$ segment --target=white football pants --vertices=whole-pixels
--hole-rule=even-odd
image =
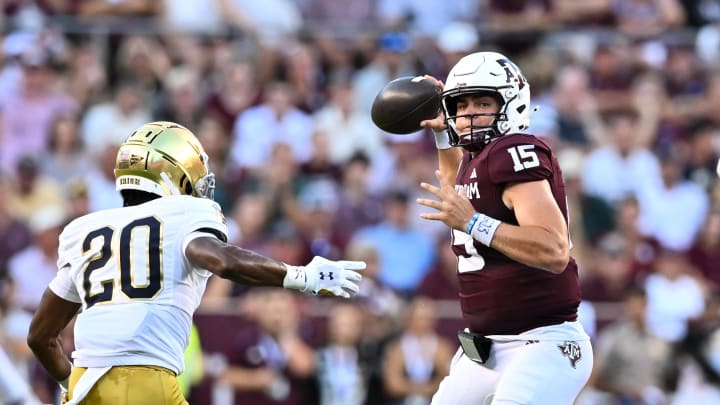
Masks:
[[[589,379],[593,364],[593,355],[590,339],[569,341],[553,340],[528,340],[494,341],[488,361],[482,365],[471,360],[459,349],[452,360],[449,375],[444,378],[432,400],[432,405],[571,405]]]

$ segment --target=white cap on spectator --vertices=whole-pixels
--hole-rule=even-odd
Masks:
[[[20,55],[31,49],[36,44],[37,35],[33,33],[18,31],[20,32],[14,32],[6,36],[3,42],[3,51],[6,56],[15,56]]]
[[[585,157],[584,153],[578,149],[574,148],[566,148],[559,152],[557,156],[558,162],[565,178],[567,179],[572,178],[577,178],[581,176],[583,168]]]
[[[182,66],[173,68],[169,71],[165,77],[164,83],[168,90],[172,92],[179,90],[187,86],[192,86],[194,87],[197,80],[197,76],[190,68]]]
[[[67,219],[65,210],[57,206],[48,206],[40,209],[32,215],[28,223],[31,230],[34,234],[38,234],[47,230],[59,227],[63,225]]]
[[[471,23],[456,21],[445,26],[438,35],[437,40],[437,45],[440,50],[445,53],[468,52],[474,50],[477,46],[479,42],[479,38],[477,30]]]
[[[668,55],[667,47],[660,41],[647,41],[639,47],[640,52],[639,53],[640,59],[653,68],[661,68],[666,62]]]

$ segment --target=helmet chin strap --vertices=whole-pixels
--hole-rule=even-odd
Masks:
[[[486,127],[475,131],[471,130],[471,133],[459,139],[458,145],[469,152],[479,152],[493,139],[498,137],[498,132],[494,127]],[[466,139],[470,138],[465,144],[462,139]]]

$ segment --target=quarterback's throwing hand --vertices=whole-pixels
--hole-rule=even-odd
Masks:
[[[300,268],[305,270],[306,278],[305,288],[301,291],[315,294],[319,294],[337,296],[345,298],[349,298],[358,292],[359,288],[358,284],[362,277],[358,272],[366,268],[366,263],[362,261],[332,261],[316,255],[310,263]]]
[[[423,182],[419,185],[424,189],[435,195],[439,200],[419,198],[415,201],[419,204],[435,209],[439,212],[419,214],[421,218],[431,220],[438,220],[455,229],[464,231],[469,221],[476,212],[471,203],[463,194],[456,192],[452,184],[443,178],[439,170],[435,170],[435,175],[439,182],[440,187],[427,183]]]

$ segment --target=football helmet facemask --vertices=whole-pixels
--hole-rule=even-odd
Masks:
[[[463,57],[451,70],[447,78],[442,95],[442,106],[446,121],[451,145],[462,147],[470,151],[479,151],[492,140],[510,132],[521,132],[529,128],[530,102],[530,86],[519,68],[504,55],[494,52],[477,52]],[[479,93],[495,97],[500,103],[500,108],[494,119],[490,126],[476,126],[471,124],[469,132],[459,134],[456,127],[457,113],[457,96]],[[465,114],[472,122],[474,117],[485,116],[489,114]]]
[[[162,196],[177,195],[187,195],[212,199],[215,185],[214,174],[209,171],[208,157],[199,141],[191,131],[181,125],[171,122],[154,122],[143,125],[133,132],[119,148],[114,171],[117,190],[139,190]]]

